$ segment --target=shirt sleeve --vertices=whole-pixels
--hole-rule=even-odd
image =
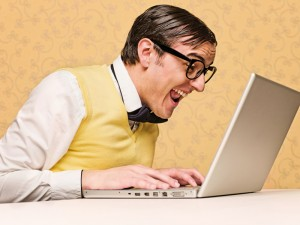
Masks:
[[[49,169],[57,163],[66,152],[82,120],[85,116],[85,109],[82,95],[76,79],[69,71],[58,71],[44,78],[41,82],[32,92],[29,97],[4,135],[0,140],[0,202],[40,201],[41,200],[64,199],[78,198],[81,197],[81,170],[53,172]]]

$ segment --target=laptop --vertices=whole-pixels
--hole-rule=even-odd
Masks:
[[[197,198],[238,194],[256,192],[261,190],[287,134],[299,107],[300,103],[300,93],[296,91],[258,75],[253,73],[251,76],[231,121],[207,174],[203,184],[199,187],[183,187],[164,190],[127,189],[119,190],[83,190],[83,194],[84,198]]]

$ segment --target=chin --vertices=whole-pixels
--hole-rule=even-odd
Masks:
[[[163,106],[161,107],[157,107],[153,109],[152,110],[155,115],[163,119],[169,119],[172,115],[175,108],[167,107],[163,107]]]
[[[156,114],[154,111],[155,115],[156,115],[161,118],[164,119],[168,119],[172,116],[173,112],[172,110],[172,112],[168,112],[158,113]]]

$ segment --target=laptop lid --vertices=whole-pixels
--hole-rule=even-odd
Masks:
[[[299,107],[300,101],[300,93],[296,91],[274,82],[255,74],[252,74],[228,128],[213,161],[203,184],[197,196],[202,197],[243,193],[254,192],[261,190],[277,156]]]
[[[162,190],[144,190],[136,189],[114,190],[83,190],[83,196],[86,198],[186,198],[205,197],[255,192],[261,190],[294,118],[299,107],[300,101],[300,94],[296,91],[274,82],[255,74],[252,74],[231,121],[204,181],[200,188],[185,188]]]

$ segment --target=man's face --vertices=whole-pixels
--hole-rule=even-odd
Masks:
[[[203,75],[194,80],[190,80],[186,78],[186,71],[188,64],[188,62],[173,55],[166,52],[160,59],[156,51],[152,58],[150,56],[150,62],[147,71],[147,78],[145,81],[144,89],[141,95],[142,102],[148,105],[153,112],[158,116],[162,118],[170,118],[175,108],[179,105],[181,100],[193,91],[202,92],[205,86],[205,80]],[[194,49],[190,46],[184,45],[180,43],[172,45],[171,47],[191,59],[204,59],[204,63],[206,68],[212,64],[214,60],[216,51],[216,46],[208,42],[206,42]]]

